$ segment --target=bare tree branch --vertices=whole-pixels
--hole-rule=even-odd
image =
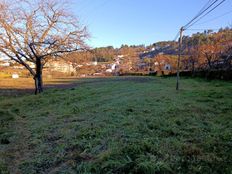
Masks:
[[[73,52],[87,48],[85,41],[89,36],[86,28],[80,25],[77,18],[69,13],[67,9],[65,9],[65,5],[62,0],[37,0],[33,1],[23,0],[13,0],[9,1],[0,1],[0,52],[15,62],[19,63],[29,70],[32,75],[37,77],[41,77],[43,65],[47,62],[47,60],[66,53]],[[35,71],[28,63],[29,62],[34,63],[36,67]]]

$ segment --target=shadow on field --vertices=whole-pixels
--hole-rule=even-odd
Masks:
[[[122,82],[145,83],[151,81],[155,81],[155,79],[146,77],[146,78],[140,76],[136,77],[104,77],[84,78],[80,79],[74,78],[59,78],[51,80],[46,80],[44,83],[44,89],[68,89],[77,87],[81,85],[90,84],[100,84],[104,83],[121,82]],[[29,94],[29,95],[34,93],[34,88],[33,83],[26,85],[25,86],[26,80],[27,79],[23,79],[19,82],[12,84],[12,79],[8,79],[5,81],[9,80],[8,84],[7,84],[3,86],[0,85],[0,96],[17,96]]]
[[[22,95],[29,94],[33,93],[33,89],[15,89],[11,88],[13,89],[4,88],[0,88],[0,96],[18,96]]]

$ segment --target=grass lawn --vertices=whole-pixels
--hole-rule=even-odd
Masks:
[[[97,173],[101,174],[120,173],[136,173],[140,174],[169,173],[231,173],[232,169],[232,83],[220,81],[205,81],[201,79],[181,79],[181,91],[175,92],[175,78],[141,77],[116,77],[118,78],[86,79],[74,81],[77,86],[67,89],[48,89],[41,95],[36,96],[27,94],[18,96],[0,96],[0,114],[1,126],[0,135],[1,139],[0,152],[0,173],[21,173],[25,174],[44,173],[49,174],[62,173]]]

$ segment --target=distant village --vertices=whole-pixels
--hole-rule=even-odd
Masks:
[[[90,76],[115,76],[120,75],[123,73],[140,73],[144,74],[155,73],[162,71],[162,73],[170,73],[173,69],[172,70],[173,65],[167,57],[163,56],[161,58],[158,56],[156,61],[154,61],[153,57],[158,48],[153,47],[150,51],[144,51],[140,53],[136,57],[129,55],[115,55],[113,59],[107,62],[100,61],[94,60],[96,61],[86,61],[77,63],[77,61],[74,62],[68,59],[62,58],[51,60],[44,65],[43,73],[46,77],[67,76],[89,77]],[[4,73],[6,77],[17,78],[24,77],[28,77],[29,74],[23,65],[18,64],[13,61],[6,59],[0,59],[0,69],[2,74]],[[31,62],[26,62],[30,67],[35,68],[35,64]],[[163,55],[160,51],[157,55]]]

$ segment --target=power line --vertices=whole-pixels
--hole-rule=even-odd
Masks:
[[[227,0],[222,0],[222,1],[209,11],[198,19],[198,20],[193,23],[184,29],[187,29],[194,25],[195,24],[203,18],[214,10],[218,7]]]
[[[217,29],[185,29],[188,31],[196,31],[209,30],[219,30],[221,28]]]
[[[221,15],[214,18],[208,20],[201,23],[197,23],[196,25],[200,25],[211,22],[212,21],[216,20],[229,14],[232,13],[232,9],[231,11],[229,11],[225,13],[224,13]]]
[[[201,9],[193,19],[186,24],[183,28],[184,30],[187,29],[188,26],[191,25],[192,21],[193,22],[203,14],[209,9],[217,2],[219,1],[217,0],[213,0],[215,1],[209,0]],[[174,39],[174,41],[176,41],[180,32],[179,31]]]
[[[216,3],[220,0],[216,0],[210,4],[207,8],[202,11],[203,12],[198,13],[198,15],[197,15],[189,22],[183,27],[185,29],[186,28],[199,17],[203,14],[209,9]],[[207,2],[207,4],[208,4],[208,3]]]
[[[179,32],[180,36],[179,43],[179,52],[177,64],[177,75],[176,86],[176,90],[179,90],[179,86],[180,72],[180,62],[182,51],[182,45],[183,31],[189,29],[190,30],[189,28],[195,24],[203,18],[214,10],[218,7],[227,0],[224,0],[220,1],[215,7],[214,4],[215,4],[219,1],[217,0],[211,2],[211,0],[207,2],[207,3],[194,18],[183,27],[182,26]],[[191,30],[196,30],[197,29],[193,29]]]
[[[184,31],[185,29],[188,25],[189,25],[201,15],[205,12],[217,2],[219,0],[216,0],[212,1],[214,0],[209,0],[200,10],[194,18],[183,27]],[[174,39],[175,42],[178,38],[180,33],[181,32],[178,32]]]
[[[173,40],[174,41],[176,41],[178,39],[180,32],[178,32]]]
[[[202,8],[197,14],[195,17],[201,14],[207,7],[210,3],[212,3],[213,0],[209,0]]]

